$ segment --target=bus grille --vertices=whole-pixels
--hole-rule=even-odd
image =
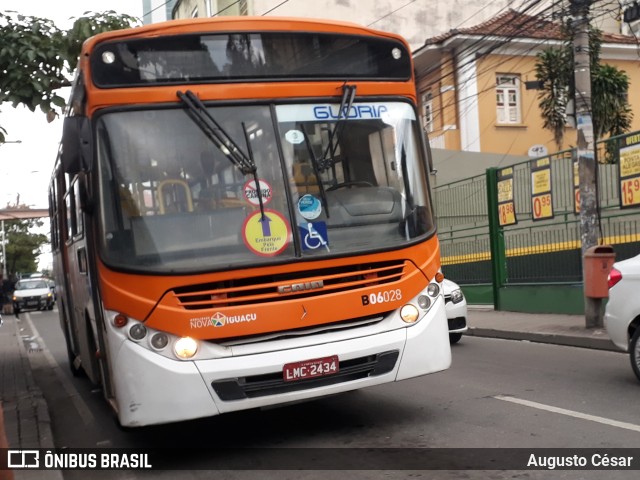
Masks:
[[[229,401],[246,399],[286,393],[342,383],[384,374],[393,371],[400,353],[396,350],[373,355],[342,361],[339,365],[339,372],[333,375],[314,378],[292,382],[285,382],[281,372],[215,381],[210,385],[222,401]]]
[[[177,298],[179,305],[188,310],[196,310],[227,307],[270,302],[322,295],[353,290],[376,285],[381,285],[399,281],[405,271],[406,261],[392,261],[367,264],[359,264],[274,275],[253,277],[175,288],[173,292]]]

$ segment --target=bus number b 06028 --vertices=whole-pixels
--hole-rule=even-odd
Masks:
[[[402,299],[402,292],[399,288],[394,290],[391,290],[368,294],[361,297],[363,306],[372,305],[397,301]]]

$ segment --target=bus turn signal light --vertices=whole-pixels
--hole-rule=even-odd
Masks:
[[[117,314],[114,319],[113,322],[115,327],[118,328],[122,328],[126,326],[128,322],[128,317],[122,314]]]

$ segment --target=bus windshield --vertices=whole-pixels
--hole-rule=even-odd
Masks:
[[[218,127],[255,164],[256,176],[245,173],[232,162],[227,148],[208,137],[184,108],[116,111],[101,114],[96,125],[100,191],[101,256],[108,265],[135,271],[186,273],[237,268],[290,260],[363,253],[403,247],[410,241],[435,232],[428,192],[426,166],[414,109],[407,103],[395,101],[359,102],[355,102],[340,115],[340,105],[334,103],[210,106],[205,108]]]

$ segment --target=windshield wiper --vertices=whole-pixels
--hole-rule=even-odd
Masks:
[[[257,167],[255,163],[250,143],[250,138],[245,123],[241,121],[241,124],[247,145],[248,154],[246,154],[223,128],[213,117],[199,98],[190,89],[185,92],[177,91],[177,96],[186,106],[188,115],[201,130],[228,159],[235,166],[245,175],[252,174],[255,183],[261,216],[261,221],[269,221],[265,219],[264,206],[259,182],[257,172]]]
[[[338,117],[333,129],[329,132],[329,143],[322,157],[319,161],[319,167],[320,171],[324,171],[332,166],[336,163],[335,158],[335,153],[339,143],[340,135],[344,127],[345,121],[348,115],[356,95],[356,85],[346,85],[346,82],[343,86],[343,93],[338,113]]]
[[[321,200],[325,210],[327,218],[330,218],[329,212],[328,203],[324,186],[322,180],[320,176],[321,172],[320,169],[319,162],[313,149],[309,138],[305,128],[301,123],[300,125],[300,129],[302,132],[312,165],[314,173],[317,183]]]

